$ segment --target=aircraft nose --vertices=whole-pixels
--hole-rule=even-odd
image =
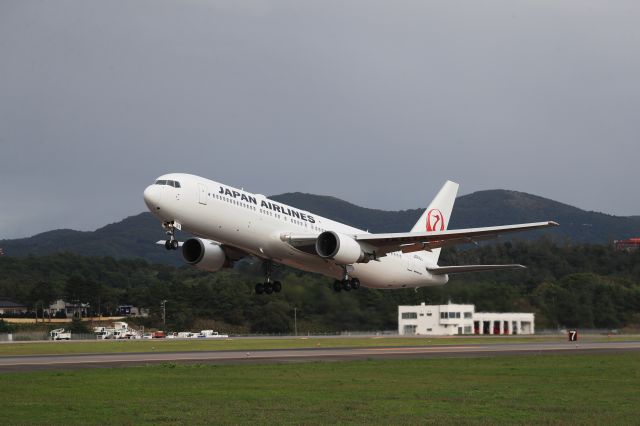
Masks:
[[[145,189],[143,194],[145,203],[150,210],[154,211],[157,207],[160,200],[161,192],[162,188],[158,185],[153,184],[149,186]]]

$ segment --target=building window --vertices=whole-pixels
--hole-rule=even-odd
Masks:
[[[429,310],[427,313],[427,316],[432,316],[432,314]]]
[[[472,312],[465,312],[464,314],[464,318],[467,319],[471,319],[472,317]]]
[[[470,334],[472,333],[471,328],[471,326],[465,326],[464,329],[464,334]]]
[[[403,312],[402,315],[402,319],[417,319],[417,313],[415,312]]]

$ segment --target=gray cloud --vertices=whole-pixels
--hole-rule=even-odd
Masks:
[[[386,1],[108,1],[34,1],[4,0],[0,10],[0,239],[24,236],[54,228],[90,229],[143,210],[141,190],[158,175],[170,171],[190,172],[266,194],[294,191],[330,194],[370,207],[392,209],[424,206],[445,179],[459,180],[463,192],[497,188],[523,190],[585,208],[620,215],[640,214],[635,174],[640,135],[640,4],[634,1]]]

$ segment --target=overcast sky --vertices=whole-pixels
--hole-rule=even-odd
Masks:
[[[640,215],[638,162],[640,151],[640,1],[581,0],[303,1],[167,1],[159,0],[57,1],[0,0],[0,239],[21,237],[56,228],[90,230],[145,210],[141,191],[163,172],[189,172],[264,194],[298,191],[336,196],[363,206],[393,210],[425,206],[446,179],[459,181],[462,193],[499,188],[524,191],[587,209],[618,215]]]

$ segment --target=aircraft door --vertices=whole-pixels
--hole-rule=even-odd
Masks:
[[[199,204],[206,205],[207,203],[207,188],[205,184],[199,183],[198,186],[198,200]]]

